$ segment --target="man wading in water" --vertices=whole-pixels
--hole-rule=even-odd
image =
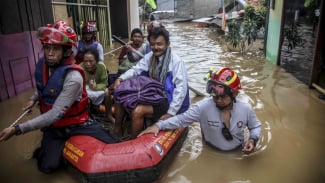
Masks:
[[[209,80],[206,87],[206,92],[212,96],[212,97],[203,100],[195,104],[187,111],[181,114],[165,120],[162,120],[151,126],[139,134],[139,136],[148,133],[154,133],[156,136],[160,130],[173,129],[186,127],[194,122],[199,122],[201,127],[203,138],[206,143],[216,149],[224,151],[229,151],[241,148],[245,154],[249,154],[253,152],[257,142],[259,140],[261,132],[261,124],[256,115],[251,105],[236,98],[241,87],[239,78],[235,72],[228,68],[220,68],[218,71],[211,73]],[[244,140],[244,135],[246,127],[249,129],[249,138]]]

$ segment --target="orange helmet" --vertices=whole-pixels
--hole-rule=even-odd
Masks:
[[[69,25],[65,22],[61,20],[57,20],[54,24],[49,24],[45,27],[40,27],[38,30],[37,36],[43,44],[52,44],[68,46],[74,46],[77,41],[77,36],[75,32],[70,25]]]
[[[90,22],[85,22],[83,25],[82,29],[82,33],[93,33],[97,32],[97,28],[95,22],[94,22],[88,21]]]
[[[231,96],[232,96],[232,93],[238,91],[240,88],[241,90],[241,85],[240,80],[237,74],[229,68],[222,68],[215,72],[212,72],[209,79],[207,83],[206,91],[211,95],[215,96],[219,95],[223,95],[227,94]]]

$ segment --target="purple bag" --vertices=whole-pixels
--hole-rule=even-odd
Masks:
[[[136,76],[138,77],[134,78],[123,81],[115,91],[114,94],[116,103],[120,103],[125,109],[130,110],[134,109],[138,104],[144,104],[153,105],[158,104],[163,100],[166,98],[164,94],[164,88],[160,82],[146,76]]]

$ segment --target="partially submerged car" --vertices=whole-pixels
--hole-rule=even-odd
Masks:
[[[174,16],[174,10],[168,10],[164,11],[154,11],[150,13],[149,18],[150,21],[157,20],[167,19],[175,17]]]

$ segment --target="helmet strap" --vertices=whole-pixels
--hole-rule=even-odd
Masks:
[[[58,67],[60,65],[61,61],[54,63],[51,62],[51,63],[46,60],[45,62],[46,64],[49,68],[53,68],[53,69]]]
[[[231,95],[230,97],[232,98],[233,103],[236,103],[236,99],[235,96]]]
[[[222,110],[228,109],[232,109],[232,107],[236,101],[236,100],[232,95],[228,95],[230,96],[232,100],[228,105],[224,106],[220,106],[216,104],[216,106],[219,110],[223,111]]]
[[[229,95],[231,97],[232,101],[232,103],[231,101],[228,105],[224,106],[218,106],[216,103],[216,107],[220,110],[223,110],[228,108],[232,108],[234,102],[235,104],[236,102],[236,97],[235,99],[236,95],[235,97],[234,93],[230,93],[232,94],[226,94]]]
[[[64,47],[63,48],[63,59],[66,59],[70,57],[71,55],[72,53],[73,55],[73,52],[71,48],[71,47],[66,46]]]
[[[231,109],[233,105],[233,101],[228,104],[229,105],[224,106],[220,106],[216,104],[216,107],[220,110],[224,110],[230,108]]]

